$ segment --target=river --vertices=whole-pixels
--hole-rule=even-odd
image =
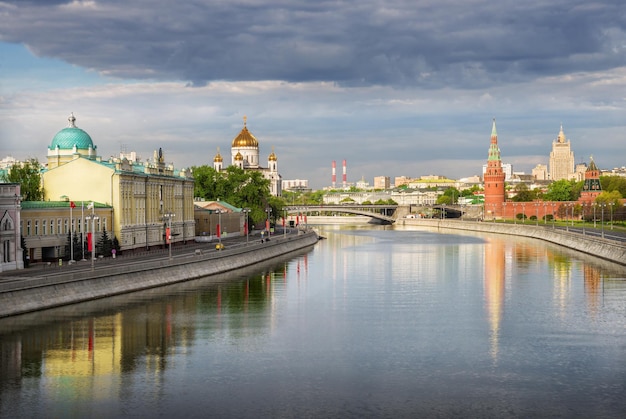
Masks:
[[[218,285],[202,280],[0,320],[0,417],[186,417],[246,418],[563,417],[623,417],[626,404],[626,268],[529,239],[468,233],[446,234],[406,227],[332,225],[315,227],[324,238],[309,251],[243,271],[220,276]]]

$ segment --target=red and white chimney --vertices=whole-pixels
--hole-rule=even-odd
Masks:
[[[336,184],[336,162],[334,159],[332,162],[332,188],[335,188]]]
[[[342,179],[343,187],[345,188],[347,185],[347,171],[346,160],[344,159],[342,163],[343,167],[343,174]]]

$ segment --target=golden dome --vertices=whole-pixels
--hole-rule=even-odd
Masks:
[[[236,156],[235,154],[235,161],[243,161],[243,156],[240,152],[237,152]]]
[[[277,161],[277,157],[275,153],[274,152],[274,148],[272,145],[272,151],[269,156],[268,159],[268,161]]]
[[[223,162],[223,159],[221,155],[218,146],[217,153],[214,158],[214,162]]]
[[[256,138],[249,132],[247,128],[246,123],[247,118],[244,115],[244,127],[238,135],[232,142],[232,148],[239,147],[258,147],[258,142]]]

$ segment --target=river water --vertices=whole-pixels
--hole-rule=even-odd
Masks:
[[[464,233],[444,234],[405,227],[359,226],[320,226],[316,229],[326,238],[311,249],[282,260],[219,277],[219,284],[204,280],[0,320],[0,417],[240,417],[244,418],[481,417],[623,417],[626,406],[626,269],[532,240]]]

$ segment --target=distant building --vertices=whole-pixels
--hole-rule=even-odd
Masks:
[[[542,164],[538,164],[532,169],[531,173],[534,179],[538,181],[543,181],[548,180],[549,176],[548,175],[548,169],[546,165]]]
[[[270,184],[270,194],[274,196],[281,196],[282,192],[282,185],[281,176],[278,172],[277,165],[277,157],[273,150],[268,156],[267,167],[260,166],[259,151],[259,143],[255,136],[250,133],[247,127],[247,117],[244,115],[244,124],[242,129],[238,135],[233,139],[231,146],[231,165],[236,166],[244,170],[258,171],[262,174],[264,178],[269,180]],[[220,153],[219,148],[214,158],[214,169],[219,172],[223,170],[223,158]]]
[[[553,140],[549,161],[549,168],[550,180],[555,181],[564,179],[568,180],[574,178],[574,167],[575,161],[570,142],[564,135],[562,124],[557,139]]]
[[[374,189],[380,189],[385,190],[390,188],[390,177],[386,176],[376,176],[378,177],[374,177]]]
[[[579,201],[590,203],[594,202],[596,198],[602,191],[600,180],[600,172],[591,156],[589,165],[586,170],[585,177],[582,190],[580,196]]]
[[[309,181],[308,180],[300,179],[294,179],[292,180],[282,180],[282,190],[301,191],[310,191],[309,185]]]

